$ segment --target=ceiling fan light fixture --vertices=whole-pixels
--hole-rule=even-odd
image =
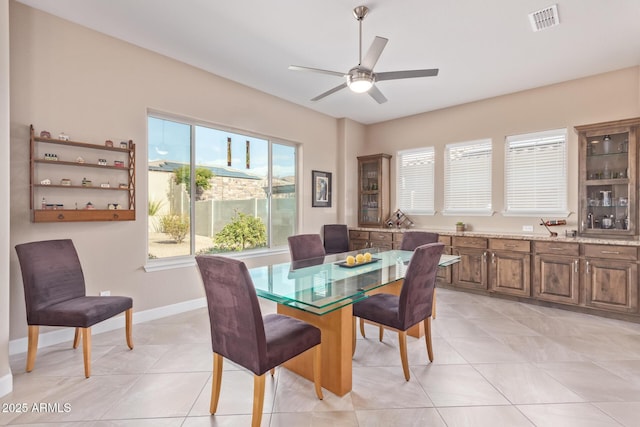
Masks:
[[[369,91],[373,85],[374,81],[373,76],[371,73],[356,70],[350,72],[347,79],[347,84],[349,88],[352,92],[359,93],[364,93]]]

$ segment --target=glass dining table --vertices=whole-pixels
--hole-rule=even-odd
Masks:
[[[365,250],[329,255],[319,258],[256,267],[249,270],[258,296],[277,303],[277,312],[303,320],[319,328],[322,332],[322,387],[339,396],[348,393],[352,387],[352,360],[355,323],[351,305],[373,293],[382,292],[398,293],[413,252],[398,250],[381,250],[370,248]],[[285,367],[312,381],[312,356],[306,352],[286,363]],[[347,257],[366,253],[370,253],[371,259],[354,264],[347,264]],[[443,267],[460,261],[458,256],[443,254],[438,265]]]

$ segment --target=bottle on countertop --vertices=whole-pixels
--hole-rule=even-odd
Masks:
[[[44,210],[46,209],[46,200],[44,196],[42,199],[41,205],[41,209]]]

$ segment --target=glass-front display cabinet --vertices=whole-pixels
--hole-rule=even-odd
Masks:
[[[378,154],[358,157],[358,181],[359,185],[358,190],[358,223],[360,227],[371,227],[378,228],[383,227],[390,212],[390,176],[390,160],[391,156],[387,154]]]
[[[637,141],[640,118],[636,118],[574,127],[579,135],[580,160],[579,165],[579,227],[581,235],[586,236],[628,237],[637,235],[638,231],[637,192]]]

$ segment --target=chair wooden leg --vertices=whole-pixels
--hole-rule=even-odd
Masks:
[[[28,325],[28,347],[26,368],[26,372],[30,372],[33,370],[35,363],[38,345],[39,331],[39,326],[35,325]]]
[[[433,362],[434,357],[433,356],[432,342],[431,335],[431,321],[430,317],[427,317],[424,321],[425,338],[427,349],[428,355],[430,362]]]
[[[359,320],[360,332],[363,338],[366,338],[364,326],[364,321],[361,317]]]
[[[409,381],[410,377],[410,374],[408,365],[407,350],[406,335],[406,331],[399,331],[399,343],[400,353],[402,365],[403,370],[406,381]]]
[[[134,348],[132,336],[132,316],[133,312],[132,309],[128,309],[125,311],[126,331],[126,341],[129,348],[132,349]]]
[[[436,319],[436,291],[435,287],[433,291],[432,308],[432,313],[431,317],[434,319]]]
[[[220,354],[214,353],[213,356],[213,364],[212,387],[211,391],[210,412],[212,415],[216,413],[220,394],[223,362],[223,358]]]
[[[85,377],[89,378],[91,374],[91,327],[87,328],[80,328],[83,344],[83,351],[84,365]]]
[[[382,342],[383,340],[384,333],[384,329],[380,324],[379,329],[379,341]]]
[[[313,361],[313,372],[315,391],[317,396],[319,400],[323,400],[323,396],[321,384],[322,365],[322,361],[321,344],[319,344],[314,348]]]
[[[80,328],[76,327],[75,330],[75,332],[73,344],[73,348],[75,349],[79,346],[80,340]]]
[[[356,348],[356,318],[354,317],[352,317],[352,357],[354,356]]]
[[[254,397],[253,404],[252,423],[252,427],[260,427],[261,421],[263,406],[265,390],[265,374],[259,376],[254,374]]]

